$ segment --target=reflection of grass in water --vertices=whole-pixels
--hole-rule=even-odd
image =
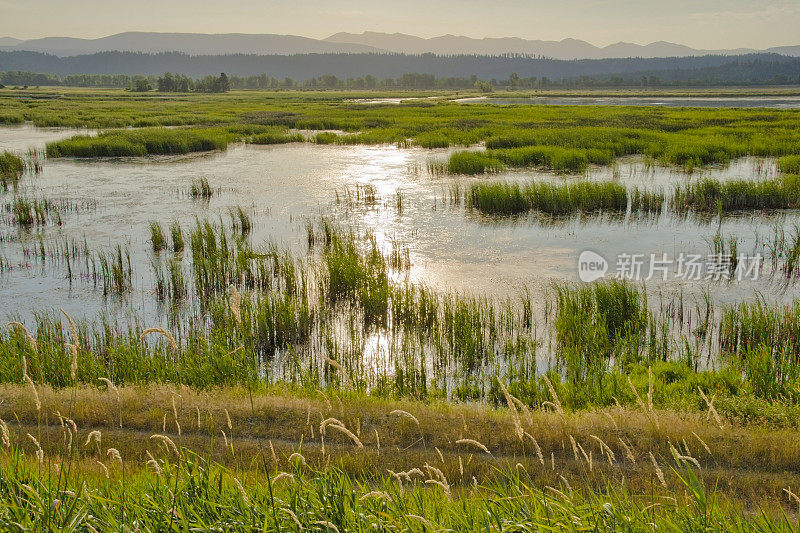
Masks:
[[[143,326],[120,327],[112,323],[82,323],[84,350],[78,373],[89,383],[103,376],[104,369],[114,367],[114,379],[122,383],[179,381],[199,388],[255,382],[263,386],[287,381],[307,389],[339,382],[324,363],[326,357],[341,363],[357,390],[385,396],[496,401],[498,392],[493,383],[494,376],[504,376],[512,393],[530,406],[552,395],[540,372],[551,369],[550,379],[566,410],[596,405],[631,404],[636,401],[627,386],[627,376],[653,361],[665,362],[655,368],[656,377],[677,373],[660,405],[676,407],[698,400],[697,385],[723,400],[734,395],[760,406],[764,385],[754,386],[744,374],[734,379],[733,364],[714,352],[721,370],[700,372],[696,366],[706,340],[713,337],[714,319],[686,310],[682,301],[666,306],[672,312],[658,315],[647,312],[645,290],[621,283],[561,287],[546,296],[545,315],[552,318],[543,325],[534,320],[530,294],[524,291],[517,300],[502,301],[450,293],[440,293],[402,279],[410,264],[408,251],[395,241],[384,253],[373,236],[342,229],[324,219],[308,228],[312,244],[307,255],[298,256],[271,246],[264,249],[253,246],[250,235],[234,228],[235,215],[228,227],[202,220],[187,232],[187,257],[155,257],[153,272],[156,299],[174,304],[177,348],[139,341]],[[133,275],[127,251],[120,248],[94,256],[89,272],[105,294],[124,294],[131,289]],[[52,315],[37,316],[38,351],[50,368],[44,378],[55,386],[68,378],[63,335]],[[15,335],[0,336],[0,351],[8,379],[17,380],[21,355]],[[781,377],[772,382],[787,395],[800,379]],[[367,356],[369,339],[378,334],[385,339],[378,353]],[[231,351],[241,346],[247,364],[238,366]],[[670,343],[676,321],[686,337]],[[548,351],[552,358],[545,368],[538,366]],[[236,286],[236,311],[231,307]]]

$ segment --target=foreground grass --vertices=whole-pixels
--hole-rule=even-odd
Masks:
[[[0,489],[0,522],[32,525],[37,519],[55,529],[73,521],[100,529],[119,529],[123,521],[157,529],[208,527],[216,520],[235,530],[274,529],[298,526],[325,529],[329,521],[339,531],[380,523],[383,529],[482,530],[498,520],[509,528],[577,526],[616,530],[624,516],[630,530],[644,529],[650,521],[675,530],[729,530],[773,527],[790,530],[792,523],[782,516],[781,506],[792,513],[785,491],[798,474],[797,428],[766,432],[757,426],[742,426],[730,420],[709,421],[705,414],[655,410],[644,401],[639,409],[612,408],[571,414],[543,407],[521,410],[511,396],[503,410],[468,404],[401,402],[373,399],[354,392],[323,391],[307,394],[277,389],[267,392],[250,392],[246,389],[218,389],[211,393],[167,386],[116,389],[112,384],[106,390],[83,387],[56,391],[43,387],[3,387],[0,418],[7,420],[0,460],[4,474]],[[292,512],[276,518],[282,507]]]

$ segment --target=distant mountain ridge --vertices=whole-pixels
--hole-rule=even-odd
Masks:
[[[355,43],[376,48],[411,54],[432,53],[443,55],[466,54],[489,55],[498,55],[512,53],[531,55],[540,55],[556,59],[597,59],[639,57],[647,58],[662,57],[677,57],[711,55],[738,55],[762,52],[761,50],[742,48],[726,50],[710,50],[696,49],[683,45],[662,41],[655,42],[645,45],[623,42],[619,42],[603,47],[599,47],[582,40],[568,38],[560,41],[530,40],[518,38],[485,38],[479,39],[462,36],[446,35],[426,39],[399,33],[392,34],[375,32],[365,32],[358,34],[341,32],[328,37],[326,41],[338,43]],[[780,51],[769,49],[763,52],[796,56],[800,55],[800,46],[786,46]]]
[[[242,54],[273,55],[290,55],[310,53],[358,53],[381,52],[369,46],[352,43],[336,43],[292,35],[260,34],[205,34],[183,33],[131,32],[126,32],[96,39],[86,39],[66,37],[51,37],[22,41],[8,45],[0,45],[4,51],[34,51],[65,57],[111,51],[152,53],[167,52],[180,52],[193,55],[219,55]]]
[[[431,53],[438,55],[490,55],[518,54],[568,60],[581,59],[684,57],[710,55],[736,55],[765,52],[800,57],[800,45],[775,47],[764,50],[745,49],[703,50],[663,41],[643,45],[621,42],[599,47],[582,40],[568,38],[560,41],[530,40],[515,37],[495,38],[473,38],[464,36],[444,35],[428,39],[401,33],[367,32],[359,34],[340,32],[322,40],[292,35],[227,33],[221,34],[138,32],[126,32],[96,39],[61,37],[21,40],[10,37],[0,37],[0,51],[32,51],[66,57],[112,51],[152,53],[167,52],[179,52],[191,55],[223,55],[238,54],[279,55],[347,53],[397,53],[413,55]]]

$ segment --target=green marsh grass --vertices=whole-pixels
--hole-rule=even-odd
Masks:
[[[0,154],[0,185],[2,189],[7,191],[10,183],[15,188],[24,171],[25,167],[23,160],[15,154],[6,151],[1,153]]]
[[[213,190],[207,178],[205,176],[192,181],[189,191],[189,196],[194,199],[198,199],[209,200],[213,195]]]
[[[179,254],[183,252],[185,247],[183,232],[179,222],[175,221],[170,225],[170,232],[172,244],[172,250],[174,254]]]
[[[471,175],[498,172],[503,170],[505,166],[501,161],[484,152],[466,151],[453,153],[447,163],[446,168],[449,173]]]
[[[691,211],[705,212],[766,209],[793,209],[800,206],[800,177],[787,175],[773,179],[760,181],[739,180],[723,181],[706,178],[676,187],[670,201],[670,208],[679,213]]]
[[[625,212],[628,206],[628,195],[625,187],[616,183],[608,183],[582,181],[556,184],[533,182],[523,185],[513,183],[489,182],[472,184],[466,192],[467,205],[484,213],[506,215],[535,211],[554,216],[571,214],[579,211],[584,212],[608,211]]]
[[[48,143],[46,147],[46,155],[51,158],[66,157],[86,158],[181,154],[225,149],[230,142],[237,138],[225,128],[188,129],[184,128],[171,129],[163,128],[145,128],[129,130],[109,130],[94,136],[77,136],[67,139]]]
[[[143,127],[144,139],[131,130],[107,131],[94,141],[81,137],[51,146],[47,156],[69,155],[87,157],[169,153],[224,148],[229,141],[255,139],[262,134],[265,141],[284,140],[284,128],[318,130],[312,140],[319,143],[341,143],[417,145],[432,148],[475,145],[485,141],[490,158],[482,161],[482,167],[510,166],[541,166],[567,172],[580,172],[589,164],[609,164],[624,155],[640,155],[660,164],[678,166],[688,170],[712,164],[723,164],[742,156],[779,157],[800,155],[800,136],[796,127],[796,110],[670,108],[595,106],[500,106],[488,104],[464,105],[441,99],[423,106],[406,104],[394,106],[341,106],[344,93],[287,92],[283,93],[243,92],[232,95],[181,95],[165,101],[156,95],[138,95],[136,99],[119,91],[78,92],[63,90],[70,98],[44,99],[31,108],[9,98],[0,103],[0,114],[19,115],[39,126],[63,126],[101,128]],[[167,133],[154,126],[194,126]],[[457,170],[481,173],[473,164]],[[344,131],[342,136],[325,130]]]
[[[158,253],[166,249],[167,245],[166,239],[162,225],[158,222],[152,221],[149,226],[150,230],[150,240],[153,252]]]
[[[800,174],[800,155],[791,155],[779,158],[777,164],[779,169],[782,173],[789,174]]]

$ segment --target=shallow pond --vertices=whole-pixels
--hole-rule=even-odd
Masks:
[[[683,253],[709,255],[712,239],[719,229],[725,238],[738,237],[740,253],[766,253],[766,241],[777,226],[790,228],[800,221],[799,213],[753,214],[704,219],[664,216],[643,220],[582,215],[562,220],[546,220],[531,216],[502,219],[485,217],[450,201],[459,186],[461,191],[475,178],[431,175],[426,168],[430,160],[444,160],[451,151],[389,146],[325,146],[303,143],[268,146],[232,145],[226,152],[199,155],[118,160],[46,160],[40,174],[24,176],[17,192],[0,192],[0,260],[5,265],[0,276],[0,300],[3,314],[28,320],[34,312],[63,308],[75,316],[93,318],[102,310],[121,317],[133,310],[147,323],[158,322],[161,312],[155,303],[149,223],[157,220],[166,227],[177,220],[186,231],[200,218],[229,220],[228,208],[241,205],[254,215],[253,243],[273,243],[301,254],[306,250],[306,220],[325,215],[347,224],[374,231],[387,252],[393,239],[408,246],[411,260],[410,279],[439,289],[501,297],[515,296],[526,286],[538,302],[553,280],[578,280],[578,256],[588,249],[608,259],[613,276],[615,259],[622,254],[666,254],[673,260]],[[676,170],[649,166],[632,157],[612,167],[589,169],[586,178],[534,171],[504,173],[490,178],[502,180],[617,180],[626,184],[666,188],[703,176],[761,179],[775,175],[775,162],[763,159],[744,159],[689,175]],[[122,300],[106,298],[90,279],[68,279],[61,261],[37,261],[32,250],[74,240],[85,241],[92,253],[127,245],[132,258],[134,291]],[[710,296],[715,303],[731,303],[761,294],[770,301],[789,301],[799,293],[795,287],[763,275],[757,280],[730,281],[682,280],[670,275],[666,282],[658,276],[646,282],[652,303],[682,295],[688,299]],[[61,225],[51,224],[30,231],[11,224],[8,209],[15,195],[31,198],[48,198],[62,203]],[[65,130],[40,130],[25,126],[0,129],[0,149],[42,148],[44,142],[73,133]],[[193,180],[206,177],[215,192],[209,202],[193,199],[186,193]],[[367,205],[355,198],[354,190],[365,185],[374,186],[377,200]],[[398,208],[397,195],[402,197],[402,209]]]

